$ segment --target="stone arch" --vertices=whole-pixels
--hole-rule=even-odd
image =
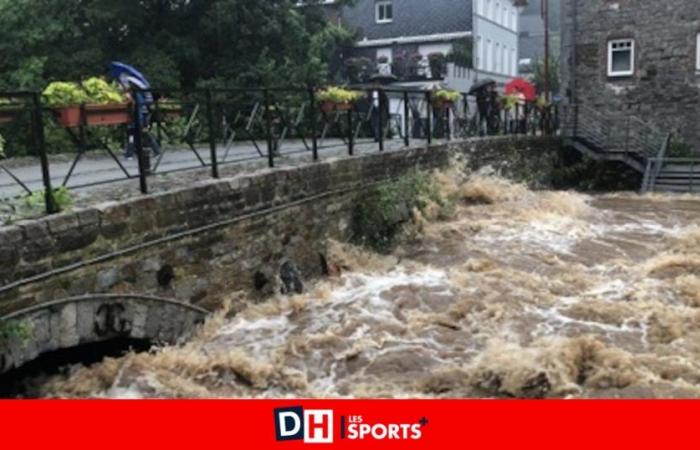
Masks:
[[[64,299],[45,303],[14,312],[1,318],[0,322],[11,323],[17,331],[0,345],[0,374],[20,367],[46,353],[67,349],[81,345],[108,341],[113,339],[124,338],[162,343],[173,343],[188,334],[210,314],[207,310],[182,302],[152,296],[108,294],[99,294]]]

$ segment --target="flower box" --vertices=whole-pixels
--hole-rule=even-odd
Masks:
[[[435,108],[440,109],[447,109],[452,107],[454,103],[454,102],[450,100],[440,99],[434,99],[432,103]]]
[[[104,105],[88,104],[84,105],[85,118],[81,117],[83,108],[79,105],[69,106],[55,109],[54,112],[59,123],[64,126],[70,128],[78,127],[82,125],[93,126],[102,126],[128,124],[131,120],[130,108],[128,103],[123,103],[119,104],[108,104]]]
[[[328,100],[321,103],[321,109],[326,113],[330,113],[335,110],[340,111],[349,111],[352,107],[352,103],[338,103]]]
[[[6,104],[0,106],[0,124],[11,123],[16,119],[20,112],[21,108],[17,106]]]

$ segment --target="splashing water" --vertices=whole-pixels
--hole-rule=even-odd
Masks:
[[[336,279],[323,280],[304,295],[274,299],[252,306],[230,319],[225,310],[213,317],[193,340],[182,346],[108,360],[88,368],[78,368],[69,376],[55,377],[42,387],[46,396],[167,397],[574,397],[700,397],[700,230],[694,226],[700,216],[700,199],[620,194],[595,197],[565,192],[535,192],[498,178],[474,177],[465,183],[442,175],[441,185],[460,200],[452,220],[423,223],[422,233],[385,258],[334,242],[332,258],[351,270]]]

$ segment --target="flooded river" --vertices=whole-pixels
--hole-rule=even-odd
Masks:
[[[45,396],[166,397],[514,397],[700,397],[700,202],[691,197],[639,196],[634,194],[588,195],[565,192],[533,191],[498,178],[476,177],[462,183],[443,175],[442,188],[458,199],[454,218],[442,221],[417,220],[421,227],[390,256],[374,255],[334,242],[330,259],[343,268],[342,275],[317,282],[304,295],[271,299],[228,319],[222,311],[185,345],[108,360],[88,368],[74,368],[69,376],[55,377],[41,387]]]

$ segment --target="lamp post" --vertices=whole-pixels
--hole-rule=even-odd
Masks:
[[[549,40],[549,0],[542,0],[542,15],[544,22],[544,92],[545,98],[548,102],[550,99],[550,63]]]

